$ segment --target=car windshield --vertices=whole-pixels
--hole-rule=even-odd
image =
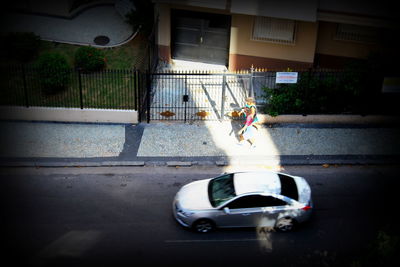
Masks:
[[[285,196],[293,199],[297,201],[298,199],[299,201],[298,189],[296,183],[293,178],[282,174],[278,174],[281,184],[281,194]]]
[[[208,190],[210,202],[213,207],[216,207],[236,196],[233,180],[233,174],[228,174],[212,179],[209,183]]]

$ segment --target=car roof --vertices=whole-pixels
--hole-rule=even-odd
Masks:
[[[250,193],[259,192],[271,194],[280,194],[281,190],[281,185],[279,177],[277,173],[265,171],[260,171],[258,172],[244,172],[234,173],[234,184],[236,195],[240,195]]]

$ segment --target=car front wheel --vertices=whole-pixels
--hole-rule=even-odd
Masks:
[[[291,218],[282,218],[280,219],[279,219],[275,226],[276,229],[281,232],[289,232],[289,231],[293,230],[294,226],[294,220]]]
[[[215,228],[215,226],[213,222],[209,220],[205,219],[201,219],[194,223],[193,228],[196,232],[201,233],[207,233],[213,231]]]

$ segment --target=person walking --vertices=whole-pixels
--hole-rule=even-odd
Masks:
[[[246,120],[244,126],[240,129],[238,133],[239,137],[239,145],[244,145],[247,140],[250,144],[252,149],[256,147],[255,142],[255,136],[257,132],[258,128],[258,121],[256,107],[254,99],[255,98],[249,97],[247,98],[246,99],[246,106],[241,110],[240,114],[244,113]]]
[[[257,115],[257,110],[255,101],[253,97],[247,97],[245,107],[243,107],[239,113],[239,115],[244,114],[245,118],[247,118],[247,114],[251,114],[253,118],[253,125],[255,125],[257,129],[259,121]]]

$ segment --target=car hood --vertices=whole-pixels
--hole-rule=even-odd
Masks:
[[[209,200],[208,191],[208,186],[210,179],[205,179],[207,180],[202,180],[190,183],[182,187],[178,193],[176,199],[181,207],[184,209],[192,210],[207,209],[212,208],[211,204]]]

